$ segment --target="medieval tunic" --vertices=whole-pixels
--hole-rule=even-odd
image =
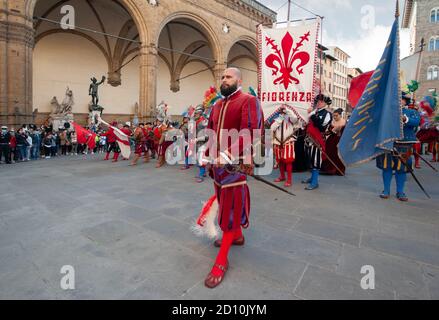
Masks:
[[[274,152],[276,159],[276,163],[293,163],[295,159],[295,152],[294,145],[297,139],[297,132],[298,126],[292,121],[290,117],[286,117],[288,119],[280,118],[275,121],[271,127],[272,132],[273,136]]]
[[[244,149],[251,151],[251,146],[243,135],[235,136],[235,139],[229,136],[227,140],[225,138],[228,133],[220,130],[229,130],[234,129],[240,132],[247,128],[252,138],[254,129],[263,129],[264,118],[262,109],[256,97],[243,93],[240,89],[227,98],[220,100],[213,106],[209,121],[208,128],[216,132],[216,141],[209,140],[209,149],[206,154],[212,159],[219,157],[222,150],[232,160],[239,156],[241,160],[244,153]],[[247,175],[241,172],[232,170],[237,166],[224,166],[214,165],[211,174],[215,184],[214,186],[219,206],[218,215],[218,220],[221,230],[226,231],[235,230],[241,226],[245,228],[249,227],[250,201],[250,196],[247,184]],[[233,154],[235,148],[239,151],[238,155]],[[222,144],[221,141],[228,141]]]
[[[412,109],[404,108],[402,111],[407,120],[404,124],[403,132],[404,136],[403,140],[397,141],[395,142],[394,146],[397,151],[404,159],[408,167],[412,168],[412,160],[411,156],[413,144],[417,143],[416,133],[421,120],[420,115],[418,111]],[[385,170],[392,170],[398,173],[406,173],[410,170],[405,166],[397,155],[392,152],[387,152],[382,155],[378,156],[376,160],[376,165],[378,169]]]
[[[134,132],[135,146],[135,154],[140,155],[145,152],[146,152],[146,130],[143,128],[137,127]]]
[[[305,142],[306,148],[307,157],[310,164],[310,169],[316,169],[320,170],[322,165],[323,159],[321,147],[325,148],[324,142],[323,135],[332,121],[332,117],[331,113],[327,110],[325,108],[313,111],[310,115],[310,121],[309,125],[316,129],[314,131],[318,136],[310,137],[310,128],[308,128],[308,135]],[[319,143],[319,140],[322,145],[317,145],[316,142]]]
[[[166,138],[166,134],[170,129],[166,124],[162,124],[162,125],[158,127],[154,130],[154,134],[155,138],[158,138],[157,145],[157,152],[160,157],[165,157],[167,148],[173,144],[173,141],[167,141]]]
[[[109,146],[107,153],[112,151],[115,153],[120,153],[120,150],[119,145],[118,145],[116,136],[112,127],[110,127],[108,131],[106,133],[102,133],[101,136],[103,136],[107,137],[107,142]]]

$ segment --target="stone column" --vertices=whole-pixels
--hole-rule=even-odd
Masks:
[[[11,11],[5,10],[1,11],[0,30],[0,56],[1,60],[0,65],[1,82],[0,89],[0,110],[2,115],[1,120],[11,126],[19,126],[23,124],[32,122],[32,114],[33,110],[32,101],[32,56],[34,44],[34,31],[31,19],[27,18],[18,6]]]
[[[6,23],[6,8],[0,7],[0,68],[0,125],[4,125],[7,124],[8,111],[7,102],[7,87],[8,83],[7,78],[7,38],[6,34],[7,30]],[[0,3],[0,6],[4,5]]]
[[[220,88],[221,84],[221,79],[224,72],[227,67],[227,63],[223,62],[225,63],[217,63],[214,68],[215,82],[217,88]]]
[[[158,52],[155,44],[150,44],[148,45],[143,45],[140,49],[140,96],[139,111],[141,120],[144,121],[149,117],[153,115],[156,104],[157,84],[158,62]]]

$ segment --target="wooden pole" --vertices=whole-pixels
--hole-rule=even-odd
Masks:
[[[288,3],[288,12],[287,21],[290,22],[290,18],[291,4],[291,0],[289,0]]]

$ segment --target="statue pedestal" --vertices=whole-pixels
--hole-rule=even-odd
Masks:
[[[139,123],[139,118],[136,116],[138,115],[134,116],[133,121],[132,120],[133,125],[137,127]]]
[[[89,125],[96,125],[96,121],[97,117],[95,116],[101,116],[101,111],[91,111],[89,114]]]
[[[50,121],[53,127],[54,132],[55,131],[59,131],[59,128],[65,128],[64,125],[65,123],[69,123],[72,121],[74,121],[74,117],[72,113],[68,113],[70,114],[58,115],[51,115],[51,117]]]

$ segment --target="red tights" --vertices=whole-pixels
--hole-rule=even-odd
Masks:
[[[285,179],[285,171],[287,171],[287,182],[290,183],[292,182],[292,175],[293,165],[292,163],[288,163],[280,162],[279,164],[280,176],[279,180],[284,181]]]
[[[225,231],[223,234],[221,246],[217,257],[215,263],[219,265],[226,266],[228,258],[228,254],[234,240],[241,238],[243,236],[242,233],[241,227],[238,228],[238,229],[230,231]],[[212,270],[212,274],[217,277],[222,275],[223,271],[218,268],[215,265]]]

